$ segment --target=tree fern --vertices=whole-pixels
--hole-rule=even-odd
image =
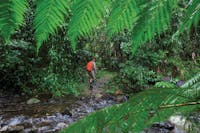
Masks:
[[[0,3],[0,34],[4,39],[7,43],[12,33],[13,34],[18,27],[23,24],[24,20],[24,15],[27,9],[28,4],[26,0],[1,0]]]
[[[73,132],[80,133],[91,133],[91,132],[95,133],[102,132],[100,133],[114,132],[118,133],[123,132],[140,132],[150,125],[154,122],[162,121],[168,119],[172,115],[176,113],[185,113],[190,112],[196,109],[199,109],[200,107],[199,95],[196,95],[200,90],[196,90],[192,88],[186,88],[188,89],[182,88],[154,88],[147,90],[137,94],[130,98],[129,101],[123,104],[117,105],[110,107],[104,109],[93,113],[85,118],[82,119],[68,128],[62,131],[61,133],[75,133]],[[190,94],[187,92],[191,92]],[[99,127],[100,125],[101,129]]]
[[[70,0],[37,0],[37,8],[36,8],[34,21],[35,35],[37,43],[37,51],[38,51],[44,41],[48,38],[50,34],[55,34],[56,31],[58,27],[62,25],[64,22],[66,14],[67,16],[68,10],[68,1]]]
[[[72,13],[73,15],[69,24],[69,28],[68,33],[70,40],[72,44],[73,49],[75,49],[77,40],[79,36],[90,36],[94,28],[100,24],[100,21],[106,13],[106,7],[109,2],[107,1],[109,0],[75,0],[72,9]]]
[[[132,33],[132,38],[134,46],[133,48],[133,52],[135,51],[140,44],[144,43],[148,40],[150,40],[157,34],[155,33],[159,34],[163,31],[167,29],[169,26],[169,24],[171,17],[173,9],[175,8],[177,4],[177,0],[156,0],[151,2],[150,2],[146,5],[144,7],[139,16],[139,18],[134,25]]]
[[[189,80],[182,86],[180,87],[185,88],[191,87],[192,88],[196,88],[200,89],[200,83],[199,85],[200,82],[200,73],[198,74]],[[198,85],[196,85],[197,83]]]
[[[108,16],[108,23],[104,25],[107,25],[108,39],[114,34],[123,30],[126,29],[130,30],[132,33],[132,37],[133,43],[136,49],[140,44],[152,39],[157,32],[159,34],[166,29],[169,24],[171,16],[173,9],[177,4],[177,0],[114,0],[116,1],[108,0],[74,0],[73,3],[72,12],[72,16],[70,20],[68,34],[74,50],[79,36],[90,36],[95,28],[99,25],[102,19],[106,16]],[[50,34],[54,34],[57,28],[64,23],[64,17],[66,16],[69,9],[67,6],[69,0],[37,0],[37,4],[34,21],[35,34],[37,45],[37,49],[39,49],[42,43],[48,38]],[[5,40],[8,40],[11,34],[16,30],[18,26],[22,24],[24,20],[23,16],[27,8],[27,0],[1,0],[0,7],[0,35],[4,37]],[[191,0],[188,5],[189,5],[186,11],[186,16],[184,22],[180,28],[179,32],[183,31],[186,27],[188,29],[193,24],[197,26],[199,22],[200,14],[200,0]],[[109,13],[108,8],[111,8]]]
[[[190,0],[190,3],[189,1],[188,6],[186,11],[186,15],[182,24],[180,28],[177,32],[177,34],[181,32],[185,29],[189,29],[193,23],[195,27],[197,27],[199,23],[200,19],[200,1],[198,0]]]
[[[162,82],[157,82],[155,85],[155,87],[160,88],[171,88],[175,87],[175,84],[173,84],[169,82],[161,81]]]
[[[107,30],[108,34],[108,38],[112,37],[112,35],[119,32],[125,30],[123,29],[127,29],[131,30],[133,26],[133,23],[137,20],[137,16],[140,11],[140,5],[144,4],[144,0],[117,0],[113,2],[111,11],[110,15],[108,19]]]

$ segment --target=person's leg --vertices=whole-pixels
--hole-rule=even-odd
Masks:
[[[93,88],[93,84],[92,86],[93,80],[92,72],[89,72],[88,70],[89,80],[89,89],[92,90]]]
[[[95,75],[95,71],[91,71],[90,75],[91,73],[91,80],[90,84],[92,89],[94,88],[94,83],[96,78]]]
[[[91,72],[92,79],[95,80],[96,79],[95,75],[95,71],[93,69]]]

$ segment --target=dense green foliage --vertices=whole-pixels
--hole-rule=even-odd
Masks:
[[[53,46],[46,51],[45,55],[36,56],[34,50],[35,52],[35,48],[28,43],[21,41],[13,41],[7,45],[3,45],[0,50],[1,52],[0,57],[2,62],[0,66],[1,74],[1,81],[0,79],[1,86],[1,90],[8,91],[20,92],[22,91],[28,94],[46,93],[50,93],[56,96],[60,96],[71,93],[78,94],[77,86],[78,86],[77,82],[82,82],[86,80],[80,79],[84,69],[74,69],[77,62],[76,59],[81,58],[76,55],[72,55],[73,51],[69,54],[65,54],[65,50],[70,51],[70,48],[65,45],[61,47],[57,47]],[[76,73],[76,76],[73,74]]]
[[[72,16],[69,23],[69,27],[68,34],[71,41],[72,46],[74,49],[76,44],[78,36],[91,36],[94,28],[95,30],[101,24],[108,25],[107,29],[108,39],[114,34],[125,29],[130,29],[131,33],[131,38],[136,49],[139,44],[143,43],[150,39],[154,37],[156,33],[160,34],[162,31],[166,30],[170,20],[171,20],[172,10],[177,6],[178,0],[155,0],[151,1],[145,0],[136,0],[132,2],[128,0],[120,1],[102,1],[97,0],[89,1],[80,1],[78,0],[74,1],[56,0],[54,1],[36,0],[36,7],[34,17],[34,25],[35,33],[37,44],[37,49],[39,49],[42,43],[48,38],[49,34],[55,34],[58,27],[65,23],[64,18],[66,16],[68,16],[68,11],[72,11]],[[28,1],[24,0],[20,3],[15,0],[8,1],[1,1],[1,16],[0,27],[1,35],[7,40],[11,34],[13,34],[16,28],[24,22],[23,16],[25,12],[27,6],[27,2]],[[187,15],[183,24],[183,28],[185,24],[189,28],[193,22],[198,27],[199,14],[200,10],[199,5],[199,1],[192,0],[189,4],[187,11]],[[13,13],[5,15],[7,10]],[[189,17],[192,21],[187,21]],[[108,19],[108,24],[105,23],[107,19]]]
[[[200,81],[199,83],[200,78],[200,74],[198,74],[184,84],[182,87],[183,88],[189,88],[189,87],[193,89],[196,89],[198,91],[200,88]]]
[[[189,102],[199,102],[199,75],[193,76],[200,71],[200,47],[199,43],[200,37],[200,27],[199,23],[200,17],[200,0],[94,0],[19,0],[0,0],[0,58],[1,62],[0,69],[0,78],[1,90],[9,92],[14,91],[23,92],[34,95],[41,93],[50,93],[56,96],[62,96],[70,93],[77,95],[82,91],[80,87],[80,83],[86,83],[85,69],[85,65],[91,55],[97,56],[97,66],[101,69],[108,69],[117,72],[117,75],[110,87],[123,90],[123,92],[134,93],[139,92],[126,103],[114,106],[92,114],[71,126],[63,132],[130,132],[138,132],[142,130],[153,122],[167,119],[170,115],[180,112],[184,113],[192,111],[199,108],[199,104],[191,106],[176,107],[177,104],[187,104]],[[194,77],[181,88],[175,87],[177,80],[185,80]],[[170,79],[171,83],[161,81],[163,76]],[[155,88],[145,90],[153,86]],[[168,105],[173,106],[168,109]]]
[[[186,1],[168,0],[164,1],[160,0],[153,1],[139,0],[131,1],[127,0],[121,1],[101,1],[97,0],[91,1],[69,1],[59,0],[53,1],[37,0],[23,1],[19,3],[15,0],[9,1],[1,1],[0,28],[0,34],[7,42],[11,34],[15,33],[12,37],[14,39],[27,41],[31,44],[37,43],[37,48],[33,47],[30,51],[38,51],[44,41],[48,39],[47,43],[50,46],[44,46],[38,57],[32,56],[33,63],[28,66],[32,69],[24,68],[23,72],[28,73],[34,69],[35,64],[40,58],[41,62],[48,58],[44,64],[38,63],[41,65],[40,70],[45,69],[45,76],[38,71],[38,77],[48,77],[49,80],[44,87],[38,87],[44,89],[46,85],[51,83],[55,86],[62,84],[66,81],[56,81],[60,79],[74,80],[74,76],[79,78],[79,74],[71,74],[80,68],[75,65],[84,65],[90,52],[94,52],[102,63],[101,66],[120,72],[118,77],[124,77],[118,79],[117,83],[123,88],[136,92],[144,89],[150,83],[154,83],[159,80],[157,73],[161,72],[165,76],[170,76],[174,77],[179,76],[183,79],[185,79],[184,75],[188,75],[188,68],[184,67],[190,58],[192,52],[199,53],[199,46],[197,42],[199,33],[198,31],[191,34],[183,33],[183,37],[171,36],[177,31],[182,32],[184,28],[178,29],[179,25],[190,27],[194,24],[198,29],[199,11],[199,1],[190,1],[190,4]],[[132,55],[132,44],[136,47],[140,48],[134,57]],[[75,55],[68,45],[72,44],[72,48],[75,48],[78,41],[77,49],[78,53]],[[138,46],[154,37],[157,38],[143,46]],[[195,60],[198,64],[194,67],[198,67],[199,60],[197,55]],[[24,76],[18,76],[19,81],[24,80]],[[88,43],[95,46],[88,49]],[[19,52],[24,55],[28,49]],[[98,30],[96,34],[92,34],[94,30]],[[167,29],[165,35],[161,32]],[[110,46],[105,40],[110,40]],[[56,36],[48,38],[50,34]],[[89,37],[95,41],[92,41],[85,37]],[[177,58],[170,58],[177,54]],[[87,49],[81,52],[80,48]],[[7,71],[7,68],[2,68],[3,71]],[[71,73],[68,77],[63,75]],[[20,28],[16,34],[14,31]],[[184,5],[188,4],[187,10]],[[186,43],[191,43],[192,38],[192,46]],[[103,45],[97,46],[100,42]],[[85,59],[80,56],[87,56]],[[3,41],[2,43],[2,53],[3,51]],[[25,60],[24,64],[29,64]],[[74,61],[79,59],[80,62]],[[186,12],[186,16],[182,15]],[[81,36],[86,38],[78,38]],[[188,18],[192,19],[189,22]],[[47,52],[50,55],[46,56]],[[4,65],[7,61],[3,62]],[[25,25],[21,25],[25,22]],[[172,28],[170,31],[170,25]],[[99,40],[99,34],[101,38]],[[24,56],[23,58],[29,58]],[[157,33],[162,35],[157,35]],[[35,84],[34,86],[39,86]]]
[[[46,39],[47,39],[49,34],[55,34],[55,29],[57,29],[57,27],[62,25],[65,21],[65,15],[67,15],[68,3],[68,1],[64,0],[52,0],[54,1],[48,0],[38,0],[36,4],[37,6],[36,10],[35,11],[34,26],[36,30],[35,29],[35,33],[37,44],[37,49],[38,51],[42,44]]]
[[[11,33],[12,35],[15,31],[15,30],[19,28],[19,26],[23,24],[24,20],[24,15],[27,9],[28,3],[26,0],[20,0],[22,1],[14,0],[1,0],[0,5],[0,35],[4,37],[4,39],[6,42],[10,39]]]

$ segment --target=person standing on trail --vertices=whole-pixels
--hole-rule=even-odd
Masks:
[[[96,72],[96,67],[95,58],[94,57],[87,63],[86,67],[87,73],[88,71],[89,78],[89,82],[91,85],[92,81],[93,83],[96,78],[95,76]]]

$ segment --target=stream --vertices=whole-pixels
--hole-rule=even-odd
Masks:
[[[58,132],[62,129],[66,127],[70,124],[85,116],[90,113],[103,108],[119,103],[123,102],[127,100],[125,96],[114,97],[113,95],[103,93],[102,87],[109,81],[109,77],[105,77],[98,80],[95,84],[92,92],[86,96],[81,96],[77,97],[70,95],[60,98],[52,98],[46,94],[37,96],[38,103],[28,104],[30,98],[19,95],[10,95],[8,96],[0,95],[0,132],[17,132],[30,133],[28,132],[37,133],[53,133]]]
[[[30,132],[37,133],[42,132],[40,133],[56,132],[81,118],[94,111],[115,104],[120,103],[115,100],[113,96],[109,95],[94,96],[88,97],[81,97],[79,98],[71,96],[66,97],[57,99],[55,98],[46,99],[45,97],[38,99],[42,100],[38,103],[29,105],[25,102],[29,99],[21,98],[21,96],[15,95],[11,97],[0,97],[0,132],[23,132],[27,133]]]
[[[27,104],[27,98],[24,98],[18,95],[15,95],[11,97],[5,96],[7,97],[0,97],[0,132],[5,133],[9,132],[30,133],[52,133],[57,132],[66,127],[70,124],[85,116],[89,113],[93,112],[99,109],[119,103],[125,101],[118,101],[114,96],[110,95],[98,95],[97,96],[85,97],[79,97],[79,98],[71,96],[66,97],[62,98],[52,98],[48,99],[44,96],[37,99],[42,100],[36,104],[30,104],[32,105]],[[160,123],[154,123],[151,128],[147,129],[142,133],[185,133],[187,132],[175,125],[170,122],[162,122]],[[200,123],[200,113],[196,113],[191,115],[191,120],[196,121]],[[176,125],[186,119],[178,118],[181,116],[176,116],[170,119],[175,122],[177,120]],[[199,126],[197,130],[200,131]],[[198,131],[193,133],[199,133]]]

